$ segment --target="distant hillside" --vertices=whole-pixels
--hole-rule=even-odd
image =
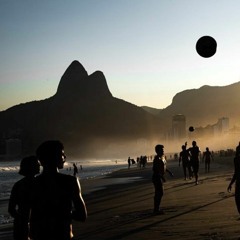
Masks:
[[[143,109],[148,112],[154,115],[158,115],[162,110],[163,109],[158,109],[146,106],[142,106]]]
[[[77,61],[73,61],[64,73],[60,80],[56,94],[44,100],[38,101],[34,101],[14,106],[4,111],[0,111],[0,133],[1,139],[18,138],[22,139],[23,151],[24,154],[33,153],[38,145],[43,141],[49,139],[59,139],[64,143],[70,156],[81,157],[105,157],[120,156],[128,157],[131,153],[132,155],[145,154],[149,148],[152,155],[154,143],[164,141],[164,136],[168,134],[172,126],[172,116],[176,114],[183,114],[186,116],[187,124],[196,127],[209,125],[217,122],[218,118],[227,117],[230,119],[230,124],[238,124],[240,120],[240,103],[239,99],[240,87],[240,82],[224,87],[218,87],[204,86],[198,89],[186,90],[175,95],[171,105],[164,109],[156,109],[148,107],[138,107],[128,102],[113,97],[109,89],[104,75],[101,71],[97,71],[89,75],[82,65]]]
[[[240,117],[240,82],[239,82],[223,87],[218,87],[204,86],[198,89],[186,90],[175,95],[171,105],[161,111],[159,115],[166,123],[169,122],[172,116],[180,113],[185,115],[189,125],[200,126],[205,126],[216,122],[218,118],[225,117],[229,117],[231,124],[239,123]]]

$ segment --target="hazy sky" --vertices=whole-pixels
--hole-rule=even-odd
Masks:
[[[225,86],[240,81],[240,0],[234,0],[73,0],[0,0],[0,110],[4,110],[16,104],[48,98],[56,92],[61,76],[73,60],[78,60],[85,68],[89,75],[98,69],[104,73],[111,93],[116,97],[140,106],[145,105],[157,108],[164,108],[170,105],[175,94],[186,89],[198,88],[204,85],[217,86]],[[198,55],[195,49],[196,41],[204,35],[209,35],[215,38],[218,44],[217,52],[212,58],[203,58]]]

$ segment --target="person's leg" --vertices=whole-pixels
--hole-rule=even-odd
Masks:
[[[191,164],[189,162],[187,166],[188,167],[189,179],[192,179],[192,171]]]
[[[198,182],[199,174],[198,175],[199,169],[199,163],[196,163],[196,170],[195,168],[196,172],[196,184],[200,183]]]
[[[154,201],[154,213],[159,213],[160,209],[161,200],[163,195],[163,187],[161,182],[155,182],[154,185],[155,190]]]
[[[184,162],[183,165],[184,178],[186,181],[186,164]]]
[[[239,184],[236,184],[235,189],[235,201],[238,212],[240,215],[240,186],[237,185]]]
[[[195,180],[196,186],[198,183],[198,164],[196,163],[193,164],[193,169]]]
[[[210,159],[208,162],[208,172],[210,172]]]

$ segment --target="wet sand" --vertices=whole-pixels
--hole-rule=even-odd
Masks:
[[[234,200],[234,188],[232,193],[227,193],[227,187],[233,173],[232,164],[222,164],[222,162],[232,161],[232,158],[228,159],[223,158],[212,164],[211,173],[204,173],[204,166],[201,162],[200,169],[200,185],[195,185],[194,180],[183,180],[183,174],[182,167],[179,167],[177,162],[169,163],[169,169],[174,172],[174,177],[167,176],[164,195],[161,206],[165,213],[164,215],[152,215],[154,190],[151,181],[151,164],[145,169],[126,169],[115,172],[103,178],[89,180],[81,182],[83,194],[87,207],[89,216],[85,223],[73,222],[73,228],[76,239],[97,240],[112,240],[123,239],[130,240],[172,239],[220,240],[227,239],[240,239],[240,226],[239,215],[236,208]],[[11,226],[0,227],[0,237],[2,240],[7,239],[11,239],[9,235],[11,230]]]

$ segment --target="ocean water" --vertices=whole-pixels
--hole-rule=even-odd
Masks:
[[[73,163],[77,164],[78,169],[78,173],[77,175],[80,179],[85,180],[96,177],[103,176],[117,170],[119,170],[127,167],[127,161],[119,159],[115,160],[96,160],[92,159],[87,161],[78,161],[80,160],[66,162],[63,169],[60,170],[60,172],[71,175],[73,175]],[[11,189],[14,183],[22,178],[22,176],[18,174],[20,162],[18,161],[2,161],[0,164],[0,199],[8,199],[10,195]]]
[[[63,169],[60,170],[60,172],[71,175],[73,175],[73,163],[77,164],[78,170],[77,175],[80,179],[86,181],[90,179],[103,176],[115,171],[125,168],[127,168],[127,161],[119,159],[113,160],[96,160],[92,159],[87,161],[78,161],[80,160],[66,162]],[[20,162],[18,161],[0,161],[0,201],[4,201],[9,199],[12,187],[13,187],[14,183],[24,177],[18,174]],[[13,219],[8,214],[4,214],[0,213],[0,225],[3,224],[12,223]]]

